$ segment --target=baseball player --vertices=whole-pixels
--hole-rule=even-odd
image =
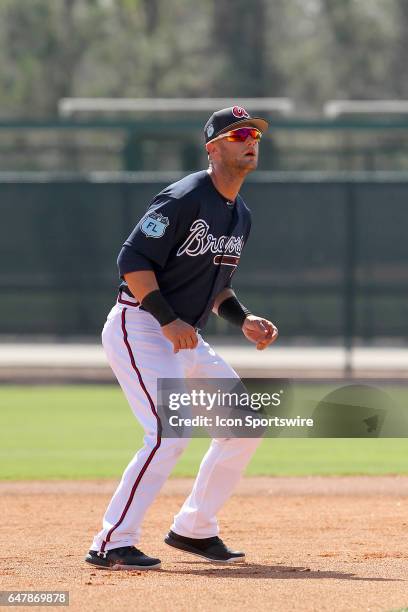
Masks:
[[[136,417],[145,431],[144,444],[128,465],[105,513],[102,529],[95,537],[85,560],[99,568],[120,569],[160,569],[160,560],[146,555],[134,546],[139,541],[144,514],[154,500],[189,440],[181,438],[161,438],[162,427],[157,410],[157,379],[162,378],[238,378],[237,374],[204,340],[200,334],[211,312],[236,325],[258,350],[263,350],[277,338],[277,328],[268,320],[254,315],[238,301],[230,282],[250,232],[251,216],[239,192],[246,175],[257,167],[259,141],[269,125],[264,119],[251,117],[243,107],[234,106],[214,112],[204,127],[205,144],[209,160],[209,170],[194,173],[167,187],[156,196],[124,244],[117,260],[122,281],[117,302],[110,312],[102,333],[102,341],[108,360]],[[213,439],[201,465],[191,492],[174,520],[165,542],[175,548],[213,562],[231,562],[245,560],[245,554],[228,548],[218,536],[217,513],[228,499],[260,441],[254,438]]]

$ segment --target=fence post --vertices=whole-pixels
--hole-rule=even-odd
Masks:
[[[122,154],[122,169],[126,171],[132,171],[143,170],[143,145],[140,136],[136,130],[128,130],[127,135]]]
[[[343,302],[344,338],[345,357],[344,366],[344,376],[350,379],[353,375],[353,350],[355,331],[356,301],[356,275],[357,253],[357,207],[355,189],[355,184],[349,181],[346,185],[345,220],[345,244],[344,267],[344,298]]]

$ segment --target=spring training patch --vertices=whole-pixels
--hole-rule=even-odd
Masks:
[[[169,225],[169,219],[165,217],[159,213],[153,212],[149,212],[143,220],[140,227],[143,233],[148,237],[157,238],[161,238],[164,234],[166,230]]]

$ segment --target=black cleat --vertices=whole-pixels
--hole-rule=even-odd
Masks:
[[[225,545],[221,539],[217,536],[203,539],[188,538],[177,534],[170,530],[164,541],[168,545],[183,551],[206,559],[213,562],[228,563],[243,561],[245,560],[245,553],[231,550]]]
[[[85,561],[101,569],[120,570],[138,570],[159,569],[161,566],[161,561],[156,558],[151,558],[133,546],[118,547],[105,552],[90,550],[86,556]]]

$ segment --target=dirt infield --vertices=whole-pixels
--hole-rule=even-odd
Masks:
[[[311,478],[262,478],[246,479],[220,514],[221,535],[230,545],[247,550],[247,564],[215,566],[167,547],[162,540],[174,514],[178,509],[191,485],[191,480],[170,480],[146,517],[141,549],[162,559],[162,570],[153,572],[120,572],[96,570],[82,561],[115,484],[111,482],[54,482],[0,483],[0,504],[3,527],[0,537],[1,590],[68,590],[70,594],[70,610],[151,610],[155,611],[268,610],[284,611],[355,610],[389,610],[408,606],[408,477]]]

